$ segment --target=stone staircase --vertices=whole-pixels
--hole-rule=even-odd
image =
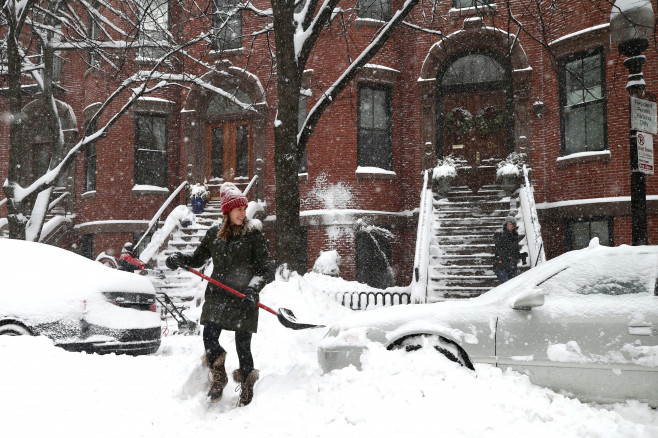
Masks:
[[[173,232],[166,248],[155,255],[151,263],[156,267],[147,275],[158,293],[166,293],[177,307],[184,310],[196,306],[195,298],[201,297],[205,288],[205,283],[201,278],[183,270],[172,271],[165,266],[165,259],[174,252],[192,253],[196,248],[207,231],[214,223],[222,218],[220,203],[212,200],[206,204],[204,212],[196,215],[196,222],[186,228],[179,228]],[[199,268],[202,273],[204,268]]]
[[[440,198],[435,192],[433,203],[434,222],[430,253],[431,257],[428,275],[428,288],[427,292],[428,302],[433,302],[456,298],[466,298],[478,296],[499,284],[492,269],[494,250],[493,234],[502,230],[504,219],[509,215],[516,215],[520,236],[523,232],[522,222],[515,208],[518,204],[517,199],[506,196],[499,185],[487,185],[474,194],[468,187],[453,187],[445,198]]]

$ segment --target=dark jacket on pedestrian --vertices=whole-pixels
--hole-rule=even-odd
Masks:
[[[521,260],[522,256],[519,249],[519,236],[515,227],[513,231],[507,230],[507,224],[511,221],[506,221],[503,227],[503,231],[495,233],[494,236],[495,251],[494,268],[498,267],[505,269],[517,269],[518,261]]]
[[[251,221],[245,220],[239,234],[231,236],[225,241],[218,237],[220,226],[214,226],[209,229],[199,245],[192,255],[182,255],[182,260],[188,267],[201,267],[208,259],[212,258],[213,264],[212,278],[240,292],[244,292],[247,287],[253,288],[256,292],[260,292],[265,285],[269,272],[269,259],[266,241],[263,234]],[[214,322],[226,330],[239,331],[257,332],[259,307],[246,308],[241,298],[219,287],[209,283],[206,288],[205,295],[205,301],[200,319],[200,324],[204,325],[208,322]]]

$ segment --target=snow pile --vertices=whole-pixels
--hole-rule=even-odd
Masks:
[[[530,434],[540,438],[620,438],[658,437],[658,412],[638,402],[609,405],[586,404],[531,384],[525,376],[486,365],[476,365],[475,372],[456,365],[430,349],[415,352],[389,351],[373,343],[363,355],[363,372],[350,367],[322,375],[316,359],[316,347],[328,329],[288,330],[274,316],[262,311],[258,333],[253,337],[252,348],[261,377],[256,385],[254,401],[248,407],[236,408],[237,395],[232,380],[218,404],[208,406],[205,397],[209,384],[206,369],[199,364],[203,351],[201,336],[165,336],[158,354],[140,357],[70,353],[54,347],[48,339],[0,336],[0,432],[2,436],[133,437],[197,436],[322,438],[375,436],[460,437],[505,437]],[[285,281],[278,279],[263,290],[260,301],[274,308],[284,307],[293,310],[300,322],[331,325],[354,312],[340,306],[322,291],[340,287],[340,279],[316,274],[292,275]],[[233,333],[222,333],[220,340],[228,352],[226,369],[230,372],[238,366]]]
[[[319,274],[327,275],[336,277],[340,275],[340,271],[339,267],[341,262],[340,256],[336,250],[332,250],[330,251],[321,251],[319,256],[316,260],[312,269],[312,272]]]

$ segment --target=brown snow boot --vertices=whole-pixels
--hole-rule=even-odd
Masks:
[[[236,388],[236,391],[239,391],[239,395],[238,406],[245,406],[251,403],[254,394],[253,389],[256,382],[259,378],[259,371],[254,369],[245,378],[239,369],[235,369],[233,373],[233,380],[239,384]]]
[[[225,366],[226,351],[217,358],[211,366],[209,365],[205,356],[203,358],[204,364],[208,365],[210,369],[209,375],[209,379],[211,383],[211,386],[207,396],[210,402],[212,403],[220,401],[222,397],[224,389],[228,383],[228,379]]]

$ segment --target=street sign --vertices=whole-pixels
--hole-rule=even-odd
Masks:
[[[631,129],[650,133],[654,134],[658,134],[658,125],[657,106],[656,102],[641,99],[631,96]]]
[[[654,172],[653,137],[649,134],[644,132],[638,132],[637,135],[638,167],[639,171],[653,176]]]

